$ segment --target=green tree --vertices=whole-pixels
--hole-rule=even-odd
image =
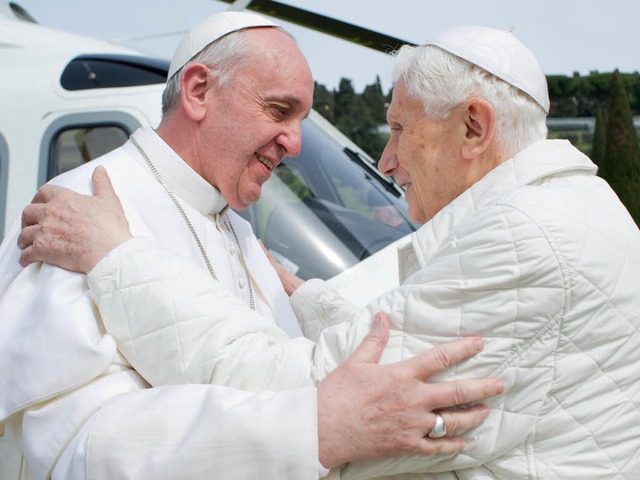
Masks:
[[[313,108],[331,123],[335,123],[335,117],[334,113],[335,105],[335,101],[333,92],[327,89],[324,85],[314,82]]]
[[[575,101],[574,94],[575,83],[572,78],[562,75],[551,75],[547,77],[547,81],[550,99],[550,117],[573,117],[577,115],[577,102]]]
[[[603,73],[596,71],[591,71],[588,76],[582,76],[576,71],[571,77],[562,75],[548,75],[547,80],[551,105],[550,117],[568,117],[595,116],[595,110],[607,100],[611,84],[612,73]],[[621,74],[628,94],[631,108],[633,114],[640,114],[640,76],[638,72],[627,74]]]
[[[368,124],[364,125],[364,129],[361,133],[361,140],[364,144],[362,147],[371,157],[377,161],[380,157],[388,139],[388,134],[380,132],[380,126],[386,124],[387,99],[382,90],[380,79],[378,76],[374,83],[366,86],[361,96],[363,112],[367,118]]]
[[[335,126],[374,159],[378,159],[386,142],[378,132],[378,128],[381,122],[377,120],[382,115],[374,109],[372,98],[375,96],[371,93],[374,87],[368,91],[369,104],[365,103],[363,96],[356,93],[351,81],[344,78],[340,81],[338,89],[335,93]],[[384,109],[384,102],[381,102],[382,105]]]
[[[349,136],[352,131],[358,128],[357,113],[359,109],[359,99],[351,80],[345,78],[341,78],[337,89],[334,93],[334,102],[335,125],[344,133]]]
[[[379,124],[382,124],[386,123],[386,99],[382,89],[381,82],[379,76],[376,76],[376,79],[374,83],[366,86],[361,96],[364,108],[368,109],[372,119]]]
[[[628,75],[628,82],[626,82],[627,91],[629,94],[629,98],[631,109],[633,114],[636,115],[640,114],[640,75],[637,71],[632,74]]]
[[[604,162],[600,174],[612,187],[631,214],[636,224],[640,225],[640,149],[638,142],[637,133],[633,125],[632,115],[623,79],[617,69],[612,76],[610,99],[606,137],[606,148]]]
[[[606,148],[606,133],[607,125],[605,109],[599,105],[596,109],[594,131],[592,141],[592,147],[590,156],[594,163],[602,169],[604,163]]]

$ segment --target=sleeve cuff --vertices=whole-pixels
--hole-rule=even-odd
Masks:
[[[153,248],[157,248],[158,244],[155,240],[149,237],[134,237],[121,244],[115,248],[99,261],[87,275],[87,280],[93,302],[103,294],[111,290],[111,286],[123,263],[132,255],[137,255],[137,252],[144,251]]]

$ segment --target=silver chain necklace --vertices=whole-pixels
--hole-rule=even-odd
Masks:
[[[134,137],[130,135],[130,139],[138,150],[153,173],[158,183],[162,186],[169,196],[181,215],[198,247],[209,272],[213,279],[218,281],[216,274],[203,246],[192,224],[177,199],[152,162],[144,150]],[[245,274],[249,292],[249,305],[252,310],[255,310],[255,306],[253,290],[251,280],[246,262],[235,230],[229,218],[225,215],[224,223],[232,233],[238,249],[239,258]]]

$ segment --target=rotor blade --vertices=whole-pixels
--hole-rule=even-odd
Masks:
[[[308,28],[379,51],[385,53],[391,53],[406,44],[411,45],[416,45],[407,41],[326,16],[296,7],[271,0],[253,0],[244,8]],[[234,3],[234,0],[218,0],[227,3]]]

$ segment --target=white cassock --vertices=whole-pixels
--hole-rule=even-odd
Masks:
[[[220,386],[206,385],[175,385],[152,389],[119,353],[112,337],[107,334],[89,294],[85,276],[38,263],[21,269],[16,241],[20,226],[18,222],[6,237],[0,251],[0,421],[4,421],[3,450],[10,438],[18,444],[36,478],[155,478],[250,478],[297,479],[318,478],[316,389],[312,385],[280,392],[251,393]],[[196,174],[150,129],[136,131],[134,136],[179,202],[189,222],[185,220],[132,141],[97,160],[59,177],[53,182],[88,195],[91,191],[91,174],[96,166],[104,165],[123,204],[133,236],[152,236],[161,244],[206,270],[205,258],[188,226],[190,222],[221,285],[220,302],[230,302],[224,312],[242,324],[245,317],[262,319],[260,328],[279,338],[288,338],[277,326],[288,333],[299,354],[311,355],[312,344],[302,337],[287,296],[247,222],[231,211],[222,211],[227,204],[218,191]],[[247,307],[252,296],[255,312]],[[248,267],[243,269],[240,251]],[[163,353],[158,351],[158,362],[162,362]]]

